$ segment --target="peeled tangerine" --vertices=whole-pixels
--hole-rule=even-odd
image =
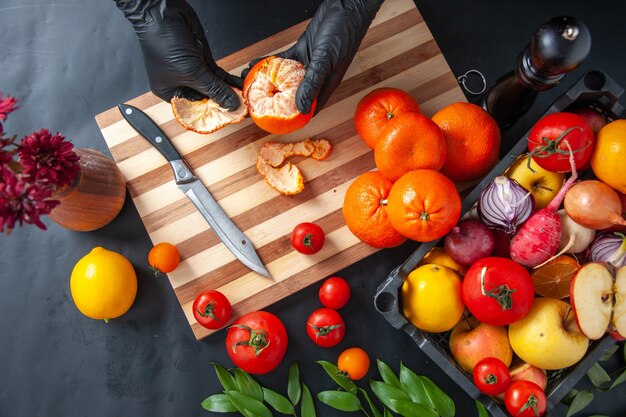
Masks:
[[[285,195],[293,195],[299,193],[304,189],[304,179],[301,172],[298,167],[290,162],[286,161],[290,156],[300,156],[309,157],[319,161],[326,159],[332,150],[332,145],[325,139],[307,139],[302,141],[291,143],[267,142],[260,150],[257,156],[256,168],[265,179],[268,184],[277,191]]]
[[[241,90],[233,88],[240,101],[240,106],[233,111],[220,107],[218,103],[211,99],[207,98],[195,101],[180,97],[172,97],[171,102],[172,110],[177,121],[186,129],[202,134],[208,134],[214,132],[231,123],[237,123],[243,120],[248,113],[247,107],[243,96]]]

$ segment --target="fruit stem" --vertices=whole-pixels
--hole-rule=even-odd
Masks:
[[[312,241],[312,236],[313,238],[314,234],[306,234],[303,240],[303,245],[306,247],[310,247],[313,249],[315,249],[313,244]]]
[[[493,298],[499,303],[503,310],[508,310],[512,308],[513,304],[512,295],[516,292],[516,288],[509,288],[506,284],[496,287],[491,290],[487,291],[485,287],[484,279],[488,268],[486,266],[481,269],[480,282],[481,280],[481,291],[483,295]]]
[[[271,341],[267,337],[267,331],[263,329],[253,329],[245,325],[238,324],[230,326],[231,327],[240,328],[246,330],[251,334],[248,340],[243,340],[236,343],[232,345],[233,352],[237,352],[236,351],[237,346],[248,346],[252,347],[254,351],[256,356],[260,355],[262,351],[268,347]]]
[[[197,311],[202,317],[211,317],[211,318],[216,321],[220,321],[214,313],[215,305],[215,303],[211,302],[205,306],[204,311],[203,311],[198,308]]]
[[[540,416],[540,414],[537,408],[538,400],[535,396],[534,394],[530,394],[530,395],[526,402],[519,410],[517,414],[519,415],[519,414],[523,413],[526,409],[530,408],[532,409],[535,416]]]
[[[536,147],[528,154],[527,168],[533,173],[537,173],[530,167],[532,157],[545,158],[552,156],[554,154],[561,154],[566,155],[570,152],[557,148],[563,138],[576,129],[583,131],[583,128],[579,126],[573,126],[562,132],[558,137],[553,140],[546,137],[542,137],[542,141],[544,144]],[[573,151],[569,150],[573,153],[579,152],[587,148],[585,147]]]

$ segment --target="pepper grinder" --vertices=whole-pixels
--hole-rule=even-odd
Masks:
[[[516,61],[515,70],[504,75],[492,86],[483,98],[482,107],[490,113],[502,128],[509,127],[530,109],[540,91],[544,91],[558,84],[567,72],[571,71],[578,67],[587,56],[591,47],[591,38],[589,30],[584,23],[574,17],[558,16],[544,22],[534,33],[529,44],[521,51]]]

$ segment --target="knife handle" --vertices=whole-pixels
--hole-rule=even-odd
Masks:
[[[133,106],[125,104],[119,104],[118,107],[123,116],[126,120],[134,129],[145,137],[169,162],[183,159],[167,137],[157,125],[139,109]]]

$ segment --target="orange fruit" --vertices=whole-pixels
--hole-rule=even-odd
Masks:
[[[346,192],[343,205],[343,213],[346,224],[351,232],[364,243],[377,248],[388,248],[397,246],[403,243],[406,239],[392,227],[387,214],[387,199],[393,183],[376,171],[372,171],[363,174],[356,178]]]
[[[439,172],[433,170],[421,169],[408,172],[395,182],[389,193],[387,210],[390,222],[395,229],[407,238],[422,242],[428,242],[442,237],[449,232],[459,219],[461,211],[461,200],[459,194],[451,180]]]
[[[471,103],[457,102],[443,108],[431,118],[442,130],[446,139],[447,157],[441,172],[454,181],[471,181],[482,177],[491,169],[496,162],[499,154],[500,142],[500,131],[496,121],[482,108]]]
[[[186,129],[202,134],[208,134],[220,129],[225,126],[232,123],[237,123],[243,120],[248,113],[247,107],[241,91],[235,88],[233,88],[240,101],[240,105],[237,109],[233,111],[220,107],[218,103],[211,99],[207,98],[195,101],[180,97],[173,97],[170,102],[175,119]]]
[[[594,150],[591,159],[591,166],[596,177],[616,190],[622,193],[626,193],[626,166],[624,162],[626,159],[626,119],[618,119],[604,126],[597,135]]]
[[[539,295],[546,297],[560,299],[568,297],[570,292],[570,284],[572,279],[580,267],[578,263],[573,257],[562,255],[556,258],[545,265],[538,268],[532,273],[532,277],[534,284],[535,292]]]
[[[311,107],[311,111],[307,114],[300,113],[296,106],[295,97],[297,89],[305,76],[305,67],[298,61],[271,56],[260,61],[254,65],[245,78],[243,86],[243,95],[246,101],[251,119],[260,128],[270,133],[279,134],[286,134],[299,129],[306,125],[314,114],[316,100]]]
[[[424,115],[417,113],[404,113],[395,117],[382,129],[374,151],[375,163],[382,174],[394,182],[407,172],[417,169],[427,169],[438,170],[443,167],[446,159],[446,142],[443,134],[437,125]]]
[[[419,106],[416,100],[405,91],[395,88],[384,87],[375,89],[363,96],[357,105],[354,116],[354,122],[356,130],[362,139],[370,148],[374,149],[380,132],[385,126],[390,121],[397,115],[407,112],[420,112]]]

